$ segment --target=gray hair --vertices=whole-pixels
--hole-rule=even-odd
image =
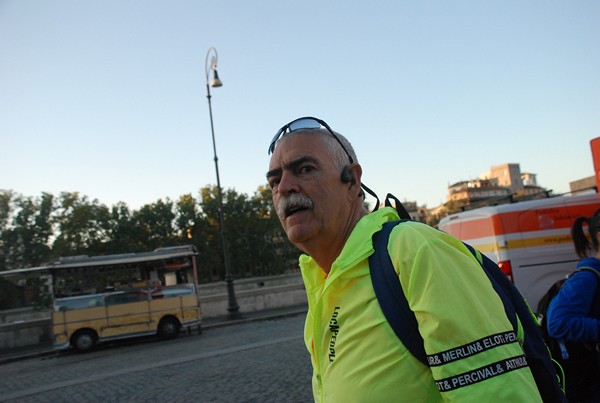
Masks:
[[[327,129],[320,128],[318,129],[299,129],[285,134],[277,141],[276,146],[284,139],[292,136],[303,135],[309,135],[318,136],[322,139],[329,154],[331,154],[333,163],[341,169],[350,163],[349,155],[354,162],[358,162],[356,154],[350,142],[342,135],[336,132],[334,132],[337,137],[343,146],[343,149],[336,139]]]

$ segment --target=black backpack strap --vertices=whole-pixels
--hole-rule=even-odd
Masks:
[[[378,210],[380,206],[380,201],[376,193],[373,191],[363,183],[361,183],[361,189],[365,191],[370,195],[376,199],[377,201],[374,208],[373,208],[372,212],[374,212]],[[364,199],[364,192],[362,195]]]
[[[399,215],[400,218],[404,220],[411,220],[411,216],[399,200],[395,196],[390,193],[389,192],[386,196],[386,197],[384,202],[386,207],[391,207],[395,209]],[[392,205],[390,199],[394,201],[395,205]]]
[[[398,224],[407,220],[399,220],[383,224],[382,230],[373,235],[374,254],[369,257],[369,264],[374,291],[385,317],[397,336],[414,357],[420,360],[424,365],[428,366],[427,356],[423,344],[423,339],[418,330],[418,324],[414,313],[410,308],[408,302],[400,284],[399,278],[392,264],[387,247],[391,230]]]
[[[515,311],[515,306],[510,302],[517,298],[522,298],[521,296],[516,294],[516,290],[506,275],[499,270],[490,270],[489,268],[497,265],[485,255],[479,252],[469,244],[463,242],[464,246],[466,247],[479,263],[490,281],[495,291],[499,295],[504,307],[507,316],[516,334],[518,333],[519,326],[518,313]],[[513,292],[515,293],[513,295],[507,294]]]

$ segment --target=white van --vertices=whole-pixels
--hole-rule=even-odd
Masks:
[[[581,216],[591,217],[596,210],[600,209],[600,198],[597,193],[574,196],[561,196],[502,205],[479,208],[450,215],[440,221],[439,228],[476,248],[498,264],[504,273],[509,276],[528,302],[532,310],[536,309],[539,300],[553,283],[574,271],[579,258],[575,252],[570,233],[570,229],[575,219]]]

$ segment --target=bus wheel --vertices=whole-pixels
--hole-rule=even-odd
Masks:
[[[71,344],[77,351],[82,352],[87,352],[93,349],[96,344],[97,339],[97,335],[93,331],[89,330],[80,330],[73,335]]]
[[[158,335],[161,339],[166,340],[175,338],[178,334],[181,326],[179,322],[176,318],[172,317],[164,317],[160,322],[158,328]]]

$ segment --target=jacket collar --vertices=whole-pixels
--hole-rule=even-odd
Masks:
[[[373,252],[372,237],[376,232],[380,231],[384,223],[399,219],[397,212],[393,209],[389,207],[384,207],[362,217],[353,229],[340,254],[333,263],[328,278],[333,278],[338,276],[361,261],[368,258]],[[325,271],[309,256],[304,254],[300,256],[299,262],[304,279],[311,284],[317,284],[322,282],[326,279]]]

